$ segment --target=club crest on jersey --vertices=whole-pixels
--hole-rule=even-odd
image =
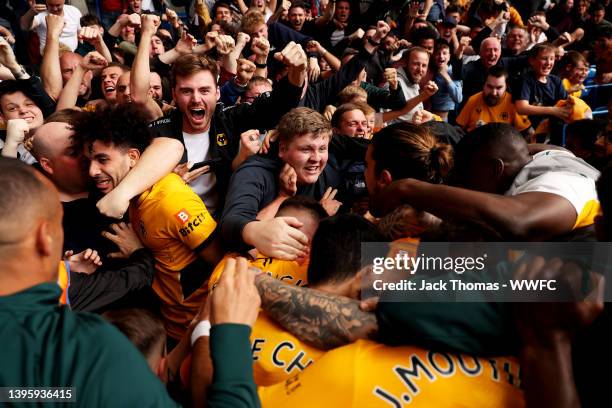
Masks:
[[[182,209],[173,216],[180,222],[180,223],[184,225],[189,219],[190,217],[190,215],[188,211],[184,209]]]
[[[227,138],[225,134],[223,133],[221,133],[216,135],[216,141],[218,146],[226,146],[227,144]]]

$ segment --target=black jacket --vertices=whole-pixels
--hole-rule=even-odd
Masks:
[[[256,155],[251,157],[237,169],[232,177],[226,199],[226,203],[220,224],[223,240],[228,248],[240,251],[248,249],[242,239],[242,230],[246,224],[256,219],[257,213],[278,196],[278,176],[284,164],[280,159],[271,155],[266,156]],[[328,186],[342,190],[344,185],[344,170],[349,166],[350,162],[363,161],[369,141],[362,139],[351,138],[347,136],[334,136],[330,144],[328,161],[322,173],[315,184],[298,187],[296,195],[308,196],[320,201]]]
[[[282,116],[299,103],[302,89],[291,84],[285,78],[278,83],[270,94],[260,96],[251,104],[241,104],[225,109],[222,104],[217,105],[209,130],[210,146],[210,155],[211,159],[221,158],[221,162],[212,169],[216,176],[219,201],[217,205],[218,210],[223,208],[223,201],[227,191],[232,173],[231,164],[238,152],[240,144],[240,133],[250,129],[270,129],[275,127]],[[150,125],[154,137],[168,137],[177,139],[184,144],[182,128],[182,113],[177,109],[164,117],[155,121]],[[181,163],[187,162],[187,151],[185,150]]]
[[[155,259],[147,249],[139,249],[132,254],[122,267],[111,270],[102,267],[92,274],[79,273],[75,271],[70,271],[70,284],[68,290],[68,300],[72,310],[94,312],[100,313],[119,304],[126,305],[131,305],[141,300],[142,296],[152,285],[155,273]]]
[[[359,54],[352,58],[347,64],[343,65],[339,71],[327,79],[309,85],[301,105],[323,113],[326,106],[334,103],[336,99],[337,94],[354,81],[355,81],[367,62],[372,56],[363,48]]]

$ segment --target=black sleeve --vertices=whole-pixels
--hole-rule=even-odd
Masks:
[[[149,124],[149,130],[153,138],[160,137],[167,137],[177,139],[182,142],[182,128],[181,132],[177,132],[176,129],[178,125],[174,123],[176,120],[175,114],[174,116],[172,111],[171,113],[161,118],[154,121]]]
[[[514,57],[508,57],[502,58],[503,65],[504,65],[510,77],[516,76],[520,72],[526,67],[528,66],[529,53],[523,53],[519,55]]]
[[[492,30],[487,26],[485,26],[476,36],[472,42],[471,41],[472,48],[476,51],[477,55],[482,41],[491,36],[492,32]]]
[[[107,32],[109,31],[105,29],[103,36],[103,40],[111,52],[114,50],[116,45],[118,41],[118,37],[116,37]]]
[[[406,103],[405,98],[400,85],[394,90],[387,90],[382,88],[378,88],[385,92],[368,92],[368,104],[377,110],[382,108],[394,110],[398,110],[404,107]]]
[[[330,142],[329,149],[330,154],[332,154],[339,160],[345,160],[364,161],[366,152],[370,142],[369,140],[361,138],[355,138],[344,135],[334,135]]]
[[[242,238],[242,230],[247,223],[255,220],[259,211],[266,205],[275,198],[276,190],[275,180],[276,174],[266,169],[243,165],[234,172],[230,181],[220,225],[223,240],[229,249],[243,250],[248,249]]]
[[[155,259],[147,249],[139,249],[133,253],[122,268],[114,270],[100,270],[90,275],[82,273],[70,272],[70,284],[68,292],[68,298],[72,309],[78,311],[94,311],[99,310],[110,304],[119,300],[133,292],[152,285],[155,272]]]
[[[268,26],[268,30],[269,34],[268,37],[271,41],[275,41],[271,45],[277,48],[277,51],[281,51],[288,43],[292,41],[296,43],[301,45],[305,49],[308,42],[312,40],[312,38],[301,33],[283,24],[275,22]]]
[[[549,29],[545,31],[545,34],[547,38],[548,42],[552,42],[556,40],[560,35],[560,34],[556,29],[556,28],[551,25],[549,25]]]
[[[164,77],[168,78],[170,77],[171,69],[171,65],[165,63],[160,60],[159,55],[156,55],[155,57],[150,60],[150,70],[153,71],[157,72],[162,78]]]
[[[320,112],[322,112],[326,106],[332,103],[338,93],[356,79],[361,71],[365,66],[365,62],[372,56],[363,49],[357,56],[353,58],[336,73],[327,79],[311,85],[308,87],[304,102],[304,106]]]
[[[249,129],[271,129],[275,127],[282,116],[290,110],[298,106],[301,98],[302,87],[297,87],[291,84],[285,77],[275,85],[269,97],[259,97],[251,104],[240,104],[223,111],[223,119],[227,126],[230,126],[237,135]]]
[[[37,76],[32,75],[27,79],[22,79],[18,80],[19,85],[21,86],[27,96],[28,95],[41,110],[44,118],[48,116],[54,112],[56,105],[52,98],[46,93],[41,79]]]

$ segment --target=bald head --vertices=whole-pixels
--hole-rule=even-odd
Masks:
[[[32,155],[39,161],[43,158],[53,159],[59,155],[64,150],[73,143],[72,139],[73,133],[72,128],[68,123],[58,122],[50,122],[44,124],[37,129],[34,134],[32,144]]]
[[[0,296],[45,281],[52,280],[60,261],[63,241],[62,221],[62,209],[57,191],[49,181],[31,167],[15,159],[0,158],[0,230]],[[16,269],[19,273],[15,274]]]
[[[491,68],[497,64],[501,55],[501,44],[499,39],[495,37],[487,37],[481,44],[479,53],[481,61],[486,68]]]
[[[118,79],[116,85],[116,98],[117,102],[121,104],[126,103],[130,103],[131,101],[130,83],[131,79],[131,74],[129,71],[122,74]]]
[[[72,126],[64,122],[48,122],[37,129],[34,135],[32,153],[39,162],[46,175],[63,194],[76,194],[86,191],[88,179],[86,162],[80,144],[75,138]]]
[[[68,51],[61,54],[60,59],[60,68],[64,87],[74,73],[77,67],[81,62],[83,58],[80,54]],[[93,77],[92,71],[87,71],[84,76],[78,91],[80,96],[88,96],[91,89],[91,81]]]
[[[0,248],[8,241],[15,241],[21,236],[25,235],[29,224],[38,217],[49,218],[55,215],[59,205],[59,199],[58,192],[48,180],[30,166],[23,163],[18,160],[1,157],[0,162],[0,203]],[[53,205],[57,201],[57,206]]]
[[[62,75],[63,83],[65,85],[72,75],[77,66],[83,58],[82,56],[76,53],[72,52],[63,52],[60,57],[60,67]]]

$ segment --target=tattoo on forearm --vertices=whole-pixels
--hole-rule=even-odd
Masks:
[[[373,338],[376,334],[378,328],[375,314],[360,310],[358,301],[344,297],[327,294],[313,289],[285,284],[267,276],[257,279],[257,285],[261,298],[261,306],[270,317],[301,340],[321,349],[327,350],[347,344],[357,339]]]

